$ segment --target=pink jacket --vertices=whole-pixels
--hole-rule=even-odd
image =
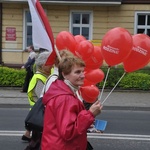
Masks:
[[[89,111],[85,110],[84,106],[81,101],[77,99],[77,98],[71,90],[64,82],[60,80],[55,80],[57,81],[53,82],[49,89],[46,93],[43,98],[43,102],[46,106],[44,117],[44,128],[42,136],[42,147],[41,145],[42,150],[86,150],[87,142],[87,130],[93,122],[94,118],[93,114]]]

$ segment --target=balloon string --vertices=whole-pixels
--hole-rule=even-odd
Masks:
[[[100,94],[98,97],[99,102],[100,101],[102,97],[102,96],[105,86],[108,76],[110,70],[110,66],[107,71],[107,72],[104,82],[101,93]]]
[[[107,99],[116,87],[122,79],[126,73],[125,71],[124,73],[120,79],[118,81],[114,87],[107,96],[103,101],[101,104],[103,105]]]

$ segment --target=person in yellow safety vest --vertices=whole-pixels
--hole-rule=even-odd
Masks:
[[[58,67],[60,60],[59,61],[58,57],[56,57],[54,66],[51,70],[51,74],[50,75],[47,79],[42,91],[40,97],[44,97],[43,96],[50,86],[52,82],[54,82],[58,77]],[[42,134],[41,131],[36,130],[34,131],[33,129],[32,134],[31,141],[30,141],[25,150],[27,150],[40,149],[41,141]],[[64,50],[66,49],[59,51],[60,58],[69,57],[69,56],[73,56],[73,54],[68,50]],[[32,99],[31,101],[33,101]]]
[[[27,91],[29,103],[31,107],[32,108],[35,103],[38,99],[39,97],[40,92],[41,94],[41,86],[42,88],[45,83],[47,79],[47,76],[46,76],[40,72],[38,70],[34,75],[30,82],[28,89],[28,93]]]
[[[36,70],[37,70],[35,74],[33,76],[29,84],[28,91],[27,93],[28,97],[29,103],[32,109],[33,106],[40,97],[42,90],[47,79],[50,74],[52,67],[53,66],[45,65],[45,64],[50,54],[49,52],[43,52],[39,54],[35,60]],[[24,135],[22,136],[22,140],[26,141],[30,141],[31,140],[31,136],[30,135],[31,131],[27,129]]]

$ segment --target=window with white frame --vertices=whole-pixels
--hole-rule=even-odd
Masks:
[[[33,44],[32,41],[32,22],[31,15],[29,10],[25,10],[25,29],[24,27],[25,32],[24,30],[25,35],[24,38],[25,36],[24,41],[25,48]]]
[[[92,39],[91,38],[92,28],[92,13],[90,12],[71,12],[71,24],[70,29],[72,34],[75,35],[82,35],[88,40]]]
[[[148,34],[146,35],[150,36],[150,12],[136,12],[135,15],[135,34],[141,33]]]

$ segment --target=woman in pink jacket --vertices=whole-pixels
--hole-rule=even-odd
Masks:
[[[79,87],[83,85],[85,64],[82,60],[76,57],[72,56],[73,57],[67,57],[61,60],[59,67],[59,79],[52,83],[52,84],[48,90],[45,94],[43,98],[43,102],[46,106],[44,118],[44,128],[42,136],[42,144],[41,146],[42,150],[86,150],[87,144],[87,130],[93,122],[96,115],[98,115],[101,111],[102,107],[99,101],[97,101],[91,106],[89,110],[86,110],[82,102],[77,97],[76,93]]]

